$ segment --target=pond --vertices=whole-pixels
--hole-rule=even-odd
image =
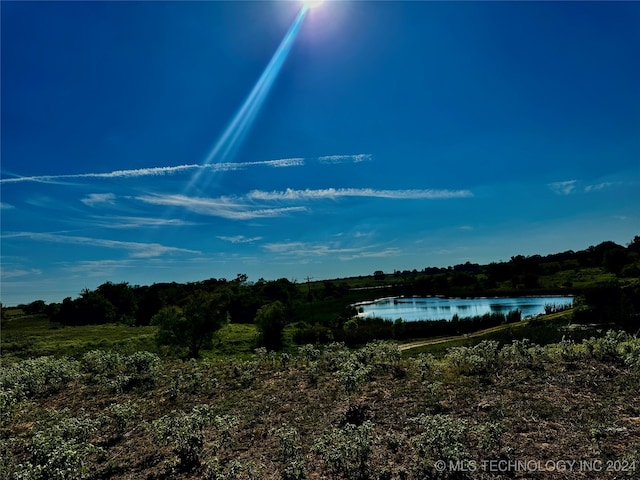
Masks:
[[[527,297],[464,298],[420,297],[405,297],[385,298],[369,302],[365,302],[354,305],[360,311],[359,316],[366,318],[381,318],[391,320],[401,318],[406,321],[429,320],[450,320],[455,314],[460,318],[480,316],[490,313],[500,313],[505,314],[516,309],[520,311],[523,318],[545,313],[545,305],[552,305],[559,307],[572,306],[574,297],[568,296],[531,296]]]

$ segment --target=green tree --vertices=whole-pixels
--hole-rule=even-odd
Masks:
[[[24,311],[25,313],[33,315],[36,314],[40,314],[44,312],[46,305],[46,303],[42,300],[36,300],[25,306]]]
[[[259,308],[256,314],[255,321],[259,331],[259,344],[269,350],[276,351],[282,349],[283,339],[283,332],[286,322],[286,310],[281,301],[275,301]]]
[[[220,289],[213,292],[198,290],[191,294],[182,308],[174,305],[162,308],[152,319],[151,324],[158,326],[156,340],[159,345],[167,345],[187,350],[187,355],[192,358],[198,358],[201,348],[210,348],[214,334],[228,321],[227,309],[229,301],[229,294],[227,289]]]
[[[96,292],[101,295],[112,304],[115,309],[116,320],[120,322],[132,322],[137,310],[137,301],[134,293],[134,289],[125,282],[115,284],[111,282],[107,282],[97,287]]]

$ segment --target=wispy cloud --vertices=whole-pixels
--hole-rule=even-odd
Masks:
[[[20,232],[16,233],[10,233],[2,235],[2,238],[18,238],[22,237],[37,241],[75,245],[110,248],[111,249],[119,249],[127,251],[132,258],[148,258],[157,257],[166,254],[175,254],[182,253],[199,254],[200,252],[192,250],[166,246],[156,243],[148,243],[130,242],[95,238],[45,233],[25,232]]]
[[[263,245],[264,249],[272,254],[304,258],[315,257],[322,257],[332,255],[336,256],[340,260],[345,261],[363,258],[380,258],[396,256],[402,252],[397,248],[385,248],[381,249],[376,245],[349,247],[342,246],[339,242],[330,242],[326,243],[318,242],[311,243],[299,242],[283,242],[279,243],[270,243]]]
[[[409,190],[382,190],[367,188],[341,188],[315,189],[295,190],[290,188],[284,191],[273,191],[269,192],[257,190],[252,191],[246,196],[250,199],[254,200],[277,201],[290,201],[331,199],[335,199],[343,197],[365,197],[395,199],[441,199],[464,198],[472,197],[474,195],[468,190],[434,190],[430,189],[422,190],[417,189]]]
[[[180,207],[199,214],[237,220],[243,220],[261,218],[270,218],[283,216],[293,212],[307,211],[305,207],[267,208],[256,208],[237,198],[233,197],[206,198],[198,197],[190,197],[185,195],[177,194],[175,195],[148,195],[136,197],[138,200],[149,204]]]
[[[597,192],[617,186],[623,185],[623,182],[610,182],[608,181],[584,186],[579,188],[579,180],[567,180],[569,181],[556,182],[548,184],[548,187],[555,193],[559,195],[569,195],[582,192],[585,193],[592,193]]]
[[[587,185],[584,190],[587,193],[600,191],[613,186],[614,184],[611,182],[603,182],[598,184],[592,185]]]
[[[0,272],[0,278],[4,279],[8,279],[28,276],[32,277],[42,274],[42,270],[36,269],[18,269],[8,270],[3,268]]]
[[[365,161],[369,161],[373,158],[371,154],[357,154],[355,155],[334,155],[322,156],[318,157],[318,161],[322,163],[341,163],[350,162],[357,163]]]
[[[375,250],[371,251],[369,250],[349,255],[342,255],[339,257],[341,261],[353,260],[361,258],[386,258],[398,256],[402,253],[400,249],[395,247],[391,248],[386,248],[382,250]]]
[[[80,200],[87,205],[93,207],[97,205],[103,204],[107,204],[112,205],[114,204],[116,198],[115,194],[111,193],[93,193]]]
[[[567,181],[555,182],[548,184],[548,187],[555,193],[559,195],[569,195],[575,192],[577,180],[569,180]]]
[[[126,268],[132,268],[136,266],[135,261],[131,260],[96,260],[94,261],[81,261],[64,265],[64,270],[70,273],[85,276],[101,278],[103,279],[112,275],[121,269]]]
[[[257,237],[253,237],[249,238],[242,235],[237,235],[235,236],[218,236],[219,239],[235,244],[239,244],[250,243],[258,241],[264,238],[259,236]]]
[[[196,225],[196,223],[178,219],[151,218],[145,217],[135,217],[118,216],[114,217],[110,217],[98,218],[96,224],[102,228],[120,229],[149,227],[153,228],[160,227],[178,227]]]
[[[263,248],[268,251],[275,254],[283,254],[299,256],[323,256],[331,254],[336,254],[355,253],[360,250],[356,248],[343,248],[334,243],[325,244],[323,243],[286,242],[285,242],[280,243],[269,243],[264,245]]]
[[[11,205],[3,202],[0,202],[0,209],[4,210],[7,209],[12,209],[15,207]]]

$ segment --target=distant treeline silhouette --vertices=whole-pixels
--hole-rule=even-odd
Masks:
[[[351,304],[384,296],[511,296],[548,293],[567,293],[579,295],[573,321],[587,323],[619,323],[632,330],[640,328],[640,284],[636,279],[640,278],[640,235],[625,247],[609,241],[576,252],[571,250],[550,255],[514,256],[508,261],[480,265],[468,262],[445,268],[434,267],[385,273],[379,270],[371,275],[301,284],[287,279],[249,281],[246,275],[240,274],[233,280],[211,278],[203,281],[186,283],[158,283],[148,286],[132,286],[125,282],[120,283],[106,282],[94,290],[84,289],[76,299],[69,297],[58,303],[46,304],[42,299],[20,307],[28,314],[47,314],[52,321],[65,325],[120,323],[132,325],[149,325],[153,316],[166,306],[184,307],[195,291],[215,292],[222,288],[229,290],[228,317],[233,323],[254,323],[259,308],[277,302],[282,303],[285,324],[300,323],[301,327],[296,335],[297,340],[319,340],[331,333],[335,339],[352,342],[351,337],[361,336],[365,341],[374,338],[411,338],[470,331],[504,321],[496,318],[454,322],[407,322],[402,325],[404,334],[383,321],[351,321],[358,314]],[[601,275],[604,280],[593,280],[588,288],[571,282],[577,273],[588,269],[595,276]],[[550,286],[548,278],[555,278]]]

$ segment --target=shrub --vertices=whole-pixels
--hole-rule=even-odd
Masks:
[[[232,376],[238,380],[240,386],[245,388],[251,386],[255,380],[257,370],[259,365],[257,361],[243,360],[245,361],[240,360],[233,363],[233,367]]]
[[[227,445],[230,440],[229,430],[236,422],[233,417],[219,417],[213,415],[211,407],[207,405],[194,406],[191,412],[187,413],[183,411],[175,410],[151,423],[149,427],[154,442],[160,445],[172,445],[174,452],[180,463],[181,468],[187,470],[198,465],[204,444],[206,428],[215,425],[220,434],[215,446],[220,447]]]
[[[302,346],[298,350],[298,355],[307,363],[315,361],[320,357],[320,350],[316,348],[311,344],[307,344]]]
[[[3,369],[0,375],[0,385],[3,390],[10,390],[14,393],[9,395],[17,400],[47,393],[58,391],[77,378],[79,371],[78,361],[67,358],[39,357],[19,362]]]
[[[608,330],[604,336],[600,338],[592,337],[589,339],[583,341],[588,353],[595,358],[599,360],[615,360],[620,358],[618,351],[618,346],[630,339],[629,335],[622,331]]]
[[[334,373],[334,375],[338,381],[344,388],[348,394],[354,393],[357,389],[371,379],[373,371],[373,367],[369,365],[365,365],[357,361],[353,358],[349,358],[342,365],[339,370]]]
[[[415,419],[423,432],[412,438],[412,443],[416,449],[420,460],[415,463],[415,477],[420,478],[432,478],[437,472],[434,468],[434,462],[443,461],[447,464],[467,459],[469,455],[463,442],[467,425],[465,421],[441,414],[427,415],[422,414]]]
[[[89,374],[88,378],[90,382],[105,386],[111,390],[119,393],[130,390],[135,387],[148,388],[154,385],[160,364],[160,358],[156,354],[142,351],[127,355],[122,355],[118,353],[99,350],[95,350],[84,354],[81,360],[83,370]]]
[[[498,422],[489,422],[478,426],[475,430],[478,437],[478,448],[486,454],[484,455],[495,454],[500,450],[502,434],[503,434],[505,430],[503,425]]]
[[[89,478],[88,456],[101,450],[88,441],[96,432],[100,422],[88,417],[64,417],[65,412],[51,411],[49,420],[40,425],[38,430],[32,439],[31,446],[32,457],[31,461],[18,465],[16,477],[26,479],[61,480],[71,480]]]
[[[218,380],[213,376],[213,372],[209,363],[199,363],[192,359],[187,362],[177,362],[170,370],[165,373],[164,378],[169,385],[169,396],[174,399],[182,393],[193,395],[202,394],[206,395],[215,392],[219,386]]]
[[[626,366],[635,370],[640,371],[640,339],[633,339],[619,345],[619,351],[621,355]]]
[[[282,461],[284,465],[281,475],[282,480],[304,480],[307,476],[301,444],[300,436],[297,430],[293,427],[280,428],[276,433],[280,440],[280,445]]]
[[[16,406],[22,398],[22,394],[19,390],[14,388],[10,389],[6,388],[2,388],[0,391],[0,425],[3,426],[8,424],[13,416],[14,411]]]
[[[500,358],[508,364],[516,366],[528,366],[532,365],[534,358],[538,356],[538,352],[537,345],[532,344],[529,339],[524,339],[520,340],[513,340],[511,344],[505,346],[500,350]]]
[[[413,361],[414,364],[422,381],[425,382],[429,378],[433,371],[433,368],[435,364],[435,357],[431,354],[425,354],[423,353],[417,356]]]
[[[326,346],[325,350],[323,352],[322,357],[325,368],[327,371],[334,372],[340,368],[350,357],[351,353],[344,343],[333,342]]]
[[[358,426],[347,423],[343,428],[335,428],[326,433],[313,445],[312,450],[320,456],[331,474],[348,479],[368,479],[368,462],[373,441],[372,437],[373,427],[371,422],[367,421]]]
[[[122,403],[115,403],[109,406],[106,410],[115,425],[116,430],[121,433],[125,431],[129,427],[132,422],[138,415],[140,410],[139,405],[130,401]]]
[[[458,374],[478,374],[488,372],[496,367],[498,356],[498,349],[499,343],[496,341],[484,340],[473,347],[454,347],[449,350],[445,356],[445,360]]]
[[[401,354],[398,345],[394,343],[382,341],[374,341],[367,344],[355,353],[356,357],[361,363],[384,369],[389,367],[396,366],[400,360]]]
[[[81,361],[82,368],[85,372],[98,375],[107,374],[122,369],[123,365],[123,360],[121,355],[116,352],[100,350],[95,350],[86,353],[82,356]]]

